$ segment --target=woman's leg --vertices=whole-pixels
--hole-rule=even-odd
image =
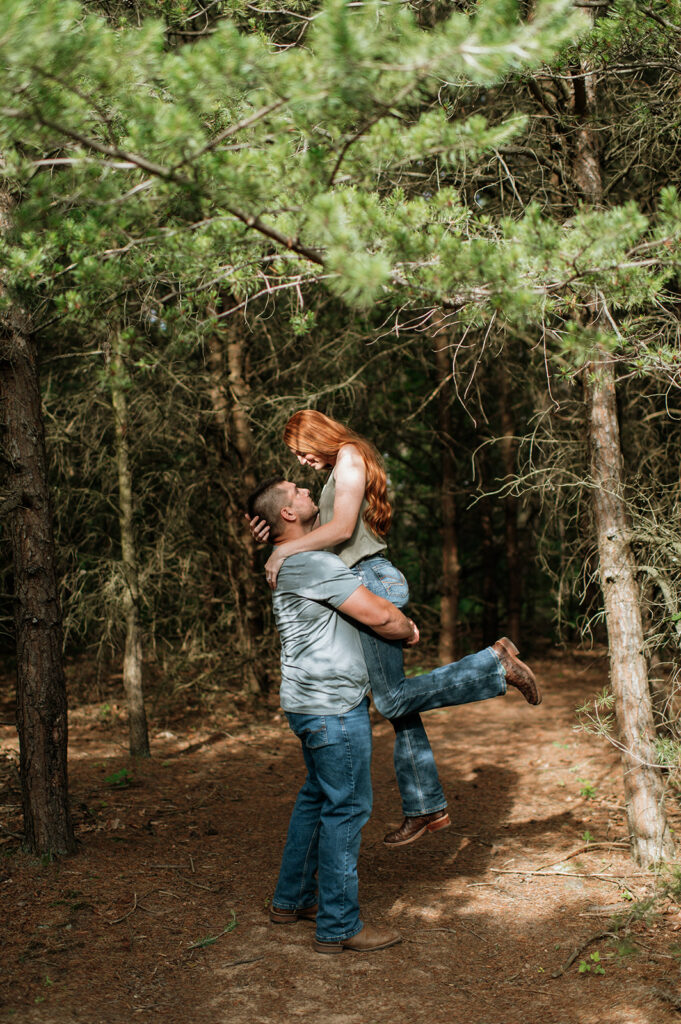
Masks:
[[[395,733],[394,756],[395,771],[405,817],[417,817],[443,810],[448,805],[440,783],[432,750],[418,712],[391,720]],[[370,678],[374,702],[381,715],[394,703],[396,686],[400,695],[404,673],[402,644],[384,640],[369,630],[361,630],[362,643]],[[402,574],[384,558],[379,557],[364,560],[353,568],[369,591],[389,600],[398,607],[402,607],[408,602],[408,586]]]

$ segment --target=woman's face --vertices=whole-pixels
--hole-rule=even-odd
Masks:
[[[307,466],[316,471],[326,468],[329,464],[326,460],[317,454],[312,452],[304,452],[291,449],[292,453],[296,456],[301,466]]]

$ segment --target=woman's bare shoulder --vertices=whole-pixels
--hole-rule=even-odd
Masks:
[[[336,466],[340,464],[355,465],[364,465],[364,461],[358,448],[353,443],[349,442],[342,445],[338,452]]]
[[[351,443],[346,443],[339,450],[333,473],[336,480],[360,476],[364,477],[366,472],[364,461],[357,447]]]

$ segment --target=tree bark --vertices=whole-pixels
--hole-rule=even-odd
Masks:
[[[13,551],[15,599],[14,614],[17,661],[17,725],[20,747],[20,772],[24,821],[24,842],[30,852],[40,855],[75,853],[76,845],[69,812],[67,765],[67,705],[63,658],[62,622],[57,584],[52,512],[47,477],[47,466],[39,380],[37,349],[24,312],[14,305],[0,315],[0,397],[2,409],[3,453],[7,471],[4,509],[9,521],[9,532]],[[11,200],[0,193],[0,231],[10,230]]]
[[[522,583],[522,568],[519,551],[518,536],[518,502],[515,496],[508,494],[504,498],[505,534],[505,546],[507,573],[506,586],[507,609],[506,624],[507,634],[516,644],[520,644],[521,634]],[[504,365],[502,362],[500,377],[500,406],[502,431],[501,440],[501,447],[504,473],[507,482],[516,476],[516,446],[514,423],[508,384],[508,376]]]
[[[125,583],[123,594],[123,609],[126,629],[123,668],[123,680],[128,710],[129,744],[130,755],[137,757],[150,757],[150,751],[146,713],[144,703],[142,649],[139,609],[140,598],[138,564],[133,521],[134,506],[128,430],[128,412],[126,390],[127,375],[123,355],[123,341],[119,333],[115,331],[110,338],[110,387],[114,418],[119,500],[119,518],[122,565]]]
[[[236,610],[238,645],[241,657],[246,691],[253,698],[261,697],[268,681],[257,668],[256,640],[262,633],[262,619],[255,577],[256,546],[243,515],[245,497],[257,484],[253,467],[253,443],[248,417],[250,394],[247,371],[247,353],[243,331],[239,322],[234,318],[223,333],[214,335],[209,339],[207,363],[210,383],[210,396],[214,415],[221,434],[223,456],[227,459],[235,455],[238,463],[237,487],[230,490],[227,526],[231,541],[228,547],[228,568]]]
[[[610,361],[602,360],[590,365],[585,386],[590,446],[591,473],[593,482],[593,505],[598,543],[600,577],[604,600],[609,643],[611,680],[624,774],[625,802],[633,855],[643,865],[656,864],[674,855],[674,846],[666,818],[661,771],[656,765],[654,741],[655,735],[646,661],[643,651],[644,636],[638,587],[635,576],[635,563],[629,540],[623,491],[621,450],[616,408],[614,367]]]
[[[440,608],[440,627],[438,655],[441,663],[448,663],[455,660],[458,654],[458,616],[460,581],[460,568],[456,520],[457,514],[455,491],[456,481],[456,467],[453,450],[451,404],[446,386],[442,386],[439,395],[439,437],[441,448],[441,484],[440,495],[442,530],[442,586]],[[436,362],[438,383],[443,385],[451,373],[451,361],[445,335],[440,334],[436,341]]]
[[[500,637],[498,612],[499,598],[497,582],[498,558],[493,524],[491,499],[483,495],[478,501],[481,542],[482,572],[482,646],[490,646]]]
[[[652,703],[643,648],[644,636],[640,597],[635,574],[635,561],[629,538],[623,483],[623,464],[616,406],[616,384],[613,360],[601,352],[586,369],[584,381],[592,489],[592,501],[599,557],[599,572],[608,634],[611,680],[624,776],[625,801],[633,859],[644,865],[656,864],[674,855],[674,847],[666,816],[661,771],[656,765]],[[587,200],[596,204],[603,200],[599,137],[592,120],[597,108],[596,78],[581,66],[573,79],[575,112],[578,122],[572,171],[575,184]],[[595,323],[601,311],[595,295],[588,304],[584,326]]]

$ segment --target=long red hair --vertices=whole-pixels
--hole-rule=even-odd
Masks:
[[[352,443],[362,457],[366,471],[365,497],[368,505],[364,512],[364,520],[375,534],[385,537],[390,527],[392,516],[392,509],[388,500],[386,475],[380,455],[371,442],[342,424],[315,410],[305,409],[293,414],[285,427],[283,437],[285,444],[297,454],[313,454],[333,465],[342,446]]]

